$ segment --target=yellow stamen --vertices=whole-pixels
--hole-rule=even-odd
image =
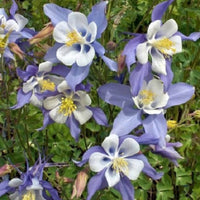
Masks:
[[[146,90],[141,90],[139,93],[139,95],[141,99],[142,104],[147,105],[149,105],[152,101],[153,103],[154,97],[155,99],[155,95],[152,91]]]
[[[70,40],[66,42],[67,47],[68,46],[72,46],[73,44],[80,43],[84,43],[84,39],[82,38],[80,34],[79,34],[75,31],[73,31],[67,34],[67,38]]]
[[[8,41],[9,34],[7,34],[3,37],[0,37],[0,50],[4,50],[7,44],[7,39]]]
[[[47,90],[51,91],[55,91],[55,83],[51,81],[48,79],[46,80],[39,80],[39,84],[41,88],[41,92],[43,92]]]
[[[34,191],[29,191],[23,196],[22,200],[36,200],[35,193]]]
[[[161,53],[167,55],[168,53],[166,52],[170,50],[174,53],[176,52],[176,48],[175,50],[174,45],[176,44],[169,39],[165,37],[164,38],[156,40],[152,43],[152,47],[153,46],[158,49]]]
[[[169,120],[168,119],[167,124],[168,129],[172,129],[176,127],[177,127],[177,121],[173,120]]]
[[[62,98],[62,100],[59,110],[59,112],[62,112],[65,116],[69,116],[71,115],[73,111],[77,109],[77,107],[74,103],[72,99],[69,97],[67,98]]]
[[[112,166],[113,168],[117,173],[122,172],[126,175],[128,174],[128,163],[124,158],[120,157],[116,158],[113,160],[113,165]]]

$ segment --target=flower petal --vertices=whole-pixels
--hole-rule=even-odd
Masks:
[[[25,26],[28,22],[28,19],[23,16],[19,14],[15,14],[15,16],[14,17],[17,22],[18,26],[18,27],[17,31],[21,31]]]
[[[14,178],[10,180],[8,184],[8,186],[14,188],[19,186],[24,182],[20,179],[18,178]]]
[[[125,174],[130,180],[136,180],[139,176],[144,167],[144,165],[143,161],[136,159],[125,159],[126,162],[127,160],[128,166],[128,172],[129,173]]]
[[[46,110],[51,110],[56,107],[60,104],[61,104],[61,102],[58,95],[56,96],[47,97],[45,100],[44,98],[43,105]]]
[[[161,26],[161,20],[158,20],[151,22],[148,28],[147,33],[147,40],[149,40],[154,39],[157,33]]]
[[[91,99],[89,95],[84,91],[79,90],[79,91],[76,92],[76,93],[79,97],[77,100],[80,100],[79,101],[79,103],[83,106],[89,106],[91,103]],[[73,98],[73,100],[76,100],[76,99],[76,98]]]
[[[97,152],[96,152],[92,154],[89,159],[89,165],[91,170],[95,172],[99,172],[110,165],[111,165],[111,161],[109,157],[107,155]]]
[[[113,134],[110,135],[104,139],[103,143],[101,145],[107,154],[112,157],[116,154],[118,148],[119,142],[119,137],[117,135]]]
[[[130,138],[126,138],[122,143],[119,148],[118,153],[120,157],[127,157],[132,156],[134,155],[140,151],[140,147],[138,143],[134,139]]]
[[[69,116],[66,116],[62,113],[59,111],[59,106],[56,107],[49,112],[49,114],[51,118],[52,119],[56,122],[62,124],[64,124],[66,121],[68,117]]]
[[[52,69],[53,63],[48,61],[42,63],[41,64],[40,62],[38,72],[50,72]]]
[[[110,167],[106,170],[105,175],[106,179],[109,187],[113,187],[114,186],[118,183],[119,183],[120,179],[120,175],[119,172],[117,172]]]
[[[146,42],[139,44],[136,49],[136,56],[139,62],[139,63],[144,64],[146,64],[148,61],[148,52],[151,47],[150,46],[148,47]]]
[[[92,111],[91,111],[87,108],[82,107],[82,108],[75,110],[73,112],[75,118],[81,125],[87,122],[92,116]]]
[[[163,37],[163,36],[167,38],[168,38],[175,34],[178,30],[178,26],[175,20],[171,19],[170,19],[166,21],[160,28],[156,36],[159,37]]]

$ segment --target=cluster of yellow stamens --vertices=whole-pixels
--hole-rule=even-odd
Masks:
[[[48,79],[46,80],[39,80],[39,84],[41,88],[41,92],[43,92],[47,90],[51,91],[55,91],[55,83],[51,81]]]
[[[67,34],[67,39],[69,39],[66,43],[67,46],[72,46],[73,44],[80,43],[84,43],[84,39],[82,38],[80,34],[79,34],[75,31],[73,31]]]
[[[4,36],[6,37],[0,37],[0,51],[3,51],[5,48],[7,44],[8,35]]]
[[[176,51],[176,49],[174,47],[175,44],[169,39],[165,37],[164,38],[156,40],[152,43],[152,46],[156,48],[163,54],[167,56],[168,54],[167,50],[168,51],[172,51],[174,54]]]
[[[36,193],[32,191],[28,191],[23,197],[22,200],[36,200],[35,194]]]
[[[72,99],[69,97],[65,98],[62,98],[61,104],[59,108],[59,112],[63,113],[65,116],[69,116],[71,115],[73,111],[77,109],[77,107],[74,103]]]
[[[142,104],[145,105],[149,105],[152,101],[153,103],[154,97],[155,99],[155,95],[152,91],[146,90],[141,90],[139,93],[139,95],[141,99]]]
[[[118,173],[122,172],[123,174],[127,175],[128,173],[128,163],[124,158],[120,157],[113,159],[113,164],[112,166],[114,170]]]
[[[167,127],[168,129],[172,129],[176,127],[177,127],[178,123],[177,125],[177,121],[173,120],[168,120],[167,123]]]

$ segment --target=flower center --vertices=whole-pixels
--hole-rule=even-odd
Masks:
[[[4,50],[7,44],[8,35],[3,36],[5,37],[0,37],[0,51]]]
[[[41,92],[43,92],[47,90],[51,91],[55,91],[55,83],[51,81],[48,79],[46,80],[40,80],[38,81],[41,88]]]
[[[152,43],[152,47],[153,46],[158,49],[161,53],[166,55],[169,53],[166,51],[172,51],[174,54],[176,51],[176,49],[174,47],[175,43],[168,39],[169,38],[164,37],[164,38],[156,40]]]
[[[35,196],[35,192],[33,191],[29,191],[23,196],[22,200],[36,200]]]
[[[67,34],[67,39],[69,39],[66,43],[67,46],[72,46],[73,44],[80,43],[84,43],[84,39],[82,38],[80,34],[75,31],[73,31]]]
[[[124,158],[120,157],[116,158],[113,160],[113,165],[112,166],[113,168],[117,173],[122,172],[126,175],[128,174],[128,163]]]
[[[142,90],[139,92],[139,96],[141,99],[141,103],[144,105],[148,105],[152,102],[153,102],[155,95],[152,91],[146,90]]]
[[[65,116],[69,116],[71,115],[73,111],[77,109],[77,107],[74,103],[72,99],[69,97],[67,98],[62,98],[61,104],[59,110],[59,112],[62,112]]]

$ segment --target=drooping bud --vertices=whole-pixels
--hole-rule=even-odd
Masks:
[[[1,177],[9,173],[11,173],[11,172],[13,168],[13,166],[11,165],[6,164],[1,167],[0,168],[0,177]]]
[[[125,61],[126,56],[121,54],[118,56],[117,62],[118,64],[118,73],[121,74],[124,69],[126,64]]]
[[[34,44],[37,43],[51,35],[53,31],[54,27],[51,23],[48,23],[41,31],[32,38],[29,40],[30,44]]]
[[[114,51],[117,45],[115,42],[111,41],[109,41],[106,45],[107,50],[112,51]]]
[[[9,43],[8,45],[11,51],[17,55],[18,55],[20,59],[23,59],[24,55],[24,53],[16,43]]]
[[[86,186],[87,181],[88,177],[88,169],[83,169],[85,170],[80,171],[78,174],[73,186],[73,193],[72,191],[71,199],[75,198],[73,197],[79,198],[82,194]]]

